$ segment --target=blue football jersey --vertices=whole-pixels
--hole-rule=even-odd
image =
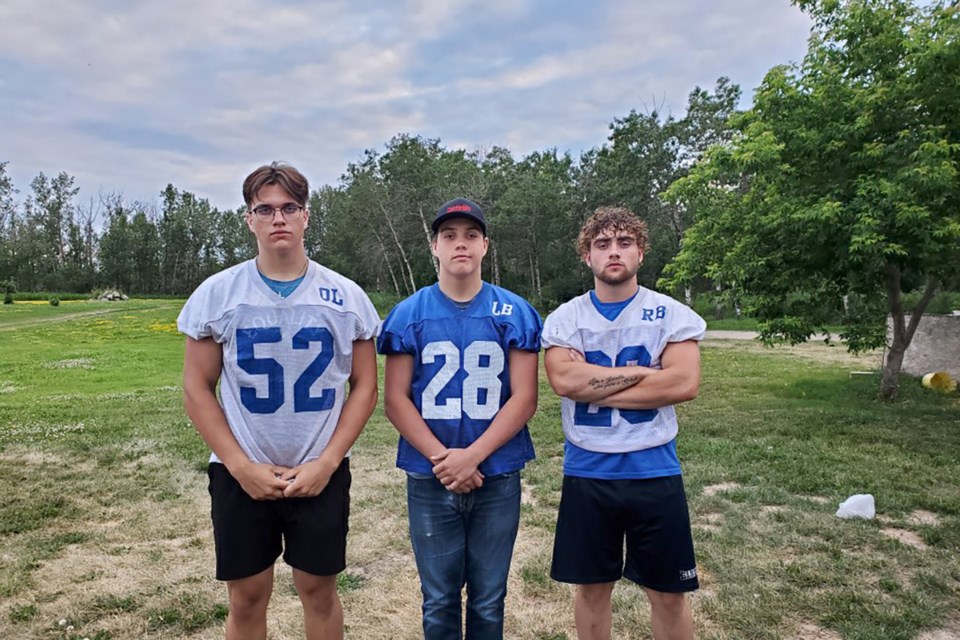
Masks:
[[[448,448],[465,448],[482,434],[512,394],[508,362],[510,349],[539,352],[542,323],[538,314],[529,303],[511,292],[485,282],[480,292],[466,308],[460,308],[441,292],[438,284],[421,289],[395,307],[384,322],[378,342],[379,353],[387,355],[408,354],[414,357],[411,397],[420,414],[435,436]],[[526,424],[514,437],[480,464],[480,471],[486,476],[519,470],[535,455],[528,429]],[[409,472],[431,474],[433,464],[401,436],[398,449],[397,466]]]

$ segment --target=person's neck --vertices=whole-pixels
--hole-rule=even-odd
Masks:
[[[257,267],[261,274],[272,280],[283,281],[292,281],[306,274],[308,259],[303,250],[294,250],[281,253],[262,253],[257,256],[256,261]]]
[[[442,293],[452,300],[459,302],[467,302],[475,298],[482,288],[483,281],[479,274],[465,278],[460,278],[452,277],[441,272],[438,279],[439,287]]]
[[[639,285],[635,279],[615,285],[611,285],[607,283],[595,279],[595,294],[598,300],[603,303],[612,303],[621,302],[629,299],[637,293],[639,289]]]

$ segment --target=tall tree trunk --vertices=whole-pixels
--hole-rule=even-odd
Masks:
[[[409,283],[411,288],[409,294],[416,292],[417,288],[415,283],[411,265],[391,219],[389,213],[384,205],[380,202],[380,207],[399,252],[402,261],[401,272],[403,271],[402,266],[406,266],[407,275],[409,276]]]
[[[418,206],[418,211],[422,224],[428,247],[432,244],[432,237],[430,228],[424,215],[422,206]],[[439,277],[439,261],[436,256],[435,257],[431,251],[432,262],[434,267],[435,272]]]
[[[537,297],[538,301],[542,298],[542,287],[541,272],[539,262],[539,258],[535,256],[534,260],[535,272],[535,284]]]
[[[400,286],[387,253],[386,247],[380,235],[374,229],[373,233],[380,246],[383,260],[386,265],[396,293],[399,297],[401,294]]]
[[[500,268],[497,248],[495,244],[493,247],[493,254],[492,259],[493,283],[497,286],[501,286],[500,273]]]
[[[886,281],[889,307],[892,324],[892,340],[888,347],[888,353],[884,363],[881,381],[880,397],[885,400],[890,400],[896,397],[899,387],[899,378],[905,353],[912,340],[923,313],[935,294],[939,284],[935,278],[928,278],[923,295],[910,315],[909,321],[906,320],[901,298],[901,275],[898,265],[888,264],[886,268]]]

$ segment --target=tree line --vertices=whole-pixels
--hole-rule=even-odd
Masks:
[[[917,4],[906,0],[792,0],[814,20],[804,60],[776,66],[768,72],[747,110],[739,112],[740,87],[723,77],[709,90],[694,88],[682,116],[665,115],[655,104],[612,120],[606,142],[577,156],[551,149],[517,158],[505,147],[467,151],[447,148],[439,141],[402,133],[348,165],[337,185],[324,185],[310,193],[311,222],[306,239],[308,254],[368,288],[405,295],[436,280],[436,268],[428,247],[430,222],[439,203],[460,195],[476,200],[486,211],[492,246],[483,264],[487,279],[522,294],[544,311],[588,288],[591,279],[572,249],[580,224],[597,205],[626,204],[649,222],[652,246],[640,275],[643,285],[661,287],[688,301],[699,295],[758,318],[763,339],[800,342],[833,323],[844,323],[843,339],[852,350],[889,347],[880,395],[895,396],[900,364],[922,314],[936,294],[960,284],[960,2],[941,0]],[[83,291],[108,284],[132,293],[187,294],[207,276],[256,253],[243,219],[243,209],[219,211],[202,198],[168,185],[159,204],[129,203],[112,193],[80,202],[71,175],[37,176],[22,203],[0,161],[0,281],[11,279],[20,290]],[[907,295],[916,300],[911,313],[905,304]]]
[[[575,157],[555,150],[539,151],[517,158],[505,147],[469,151],[450,149],[437,140],[402,133],[347,166],[338,184],[321,186],[310,193],[311,222],[306,237],[308,255],[357,281],[362,287],[406,295],[436,280],[436,268],[429,250],[429,226],[440,203],[460,195],[476,200],[487,214],[492,246],[483,268],[489,279],[548,307],[582,290],[589,281],[572,250],[580,222],[599,204],[624,203],[648,219],[655,247],[643,277],[651,286],[677,251],[688,220],[683,211],[660,200],[659,194],[690,167],[712,143],[729,140],[733,132],[727,124],[740,98],[740,87],[721,77],[712,91],[697,88],[690,94],[685,116],[678,118],[655,109],[632,112],[611,122],[609,142]],[[42,173],[32,180],[21,201],[6,171],[7,162],[0,162],[0,280],[12,281],[19,291],[85,292],[97,287],[116,287],[128,293],[186,295],[211,274],[255,255],[256,247],[244,221],[244,207],[222,211],[190,192],[168,184],[157,202],[128,202],[118,193],[101,193],[83,200],[72,176],[62,172],[52,178]]]

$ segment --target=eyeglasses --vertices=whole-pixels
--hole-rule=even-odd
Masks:
[[[261,219],[272,219],[278,209],[285,219],[294,217],[302,211],[304,207],[294,203],[287,203],[277,207],[264,204],[259,205],[248,211],[255,214]]]

